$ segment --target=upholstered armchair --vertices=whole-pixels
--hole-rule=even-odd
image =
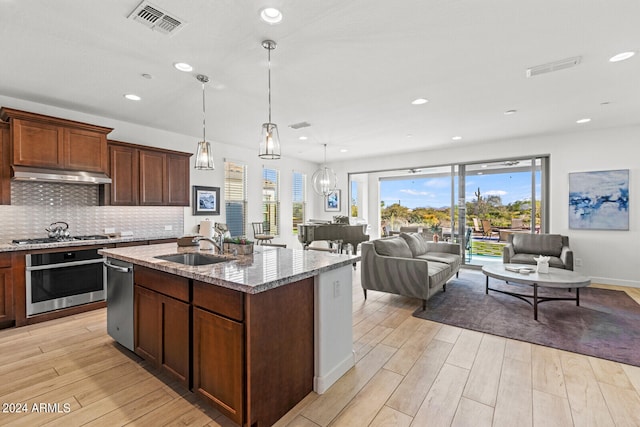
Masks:
[[[573,252],[569,246],[569,237],[557,234],[536,234],[514,233],[508,235],[506,244],[503,249],[503,263],[528,264],[536,265],[537,263],[534,258],[541,255],[550,257],[549,264],[550,267],[573,270]]]

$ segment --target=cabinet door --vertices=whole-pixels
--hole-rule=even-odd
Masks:
[[[110,176],[112,180],[110,191],[111,200],[110,201],[111,205],[137,205],[139,188],[138,183],[139,175],[138,164],[138,150],[128,147],[109,145],[110,169]]]
[[[10,161],[11,163],[9,145],[10,141],[9,136],[9,127],[8,123],[0,122],[0,205],[3,204],[10,205]]]
[[[106,136],[103,134],[86,130],[70,128],[64,128],[63,153],[63,164],[65,168],[76,170],[95,172],[107,172],[107,163],[108,165]]]
[[[168,205],[177,206],[189,206],[189,186],[190,182],[189,177],[189,164],[190,160],[188,156],[173,155],[167,155],[167,182],[168,186],[167,203]]]
[[[134,334],[135,352],[150,363],[153,366],[159,366],[160,345],[161,337],[160,329],[161,325],[159,294],[146,288],[135,285],[134,290],[134,321],[135,329]]]
[[[243,418],[243,402],[244,350],[243,341],[244,329],[242,324],[194,307],[193,312],[194,319],[193,326],[193,389],[212,403],[218,409],[238,424],[242,424]]]
[[[9,326],[13,325],[13,321],[15,320],[14,311],[13,288],[13,275],[11,267],[11,254],[0,254],[0,327]]]
[[[168,297],[162,296],[160,301],[162,314],[161,347],[160,360],[163,370],[167,371],[181,382],[188,388],[189,384],[189,365],[190,361],[189,342],[189,304]]]
[[[59,168],[62,163],[63,155],[63,129],[59,126],[37,122],[32,122],[13,118],[12,125],[13,155],[13,164],[17,165]]]
[[[167,186],[166,171],[166,154],[160,152],[141,150],[139,152],[139,167],[140,205],[166,205]]]

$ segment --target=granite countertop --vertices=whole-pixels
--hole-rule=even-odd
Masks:
[[[132,236],[108,238],[97,240],[69,240],[50,243],[28,244],[0,243],[0,253],[5,252],[26,251],[40,249],[51,249],[68,247],[85,246],[100,245],[130,242],[166,239],[177,239],[179,236],[171,235],[156,235],[154,236]]]
[[[320,273],[353,264],[361,259],[360,255],[335,254],[324,252],[309,250],[254,246],[254,253],[250,255],[215,255],[227,257],[230,261],[200,266],[191,266],[154,258],[156,256],[180,253],[199,252],[203,254],[214,255],[214,250],[200,250],[196,247],[179,247],[174,243],[102,249],[98,252],[107,257],[113,258],[150,268],[252,294],[261,292],[317,275]]]

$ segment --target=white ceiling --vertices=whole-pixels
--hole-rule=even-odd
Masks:
[[[405,0],[393,2],[378,0],[151,0],[154,4],[187,22],[186,26],[170,38],[127,19],[140,0],[0,0],[0,38],[1,42],[0,94],[200,137],[202,127],[201,86],[194,75],[207,74],[207,138],[214,141],[257,148],[260,125],[267,120],[267,52],[261,45],[262,39],[274,39],[279,46],[272,54],[272,83],[273,121],[279,125],[283,155],[321,162],[324,143],[328,144],[328,161],[335,161],[526,136],[579,131],[640,123],[640,55],[616,64],[607,60],[619,51],[640,50],[640,0],[482,0]],[[526,79],[526,68],[580,55],[583,63],[574,68]],[[266,6],[278,6],[285,16],[280,24],[268,25],[259,20],[259,11]],[[192,73],[178,72],[171,64],[186,61],[195,67]],[[293,131],[287,125],[307,120],[312,127]],[[135,103],[122,98],[125,93],[137,93],[143,100]],[[430,102],[416,107],[409,102],[420,96]],[[592,122],[578,126],[576,119],[591,117]],[[517,114],[506,116],[504,110],[517,109]],[[463,135],[462,141],[451,141],[453,135]],[[149,80],[140,77],[144,72],[154,76]]]

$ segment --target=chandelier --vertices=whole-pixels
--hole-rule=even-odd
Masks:
[[[337,182],[337,177],[335,172],[330,168],[326,167],[326,150],[327,144],[324,144],[324,162],[323,166],[314,173],[312,177],[312,185],[314,192],[325,197],[331,194],[336,190]]]

